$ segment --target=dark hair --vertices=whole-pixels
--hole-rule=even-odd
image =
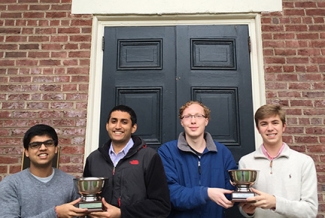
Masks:
[[[278,115],[280,119],[281,120],[283,125],[286,123],[285,118],[286,120],[285,113],[285,112],[280,105],[268,104],[262,106],[256,111],[255,116],[255,123],[257,128],[258,126],[258,121],[262,119],[271,117],[272,116],[276,116]]]
[[[132,122],[132,126],[134,126],[137,122],[137,118],[136,114],[133,109],[125,105],[117,105],[119,106],[115,106],[109,113],[107,121],[108,123],[111,116],[112,112],[117,111],[127,112],[130,116]]]
[[[52,138],[54,142],[54,145],[57,146],[58,144],[58,137],[56,131],[50,126],[43,124],[38,124],[32,127],[28,130],[26,132],[23,139],[23,144],[25,149],[28,149],[31,139],[35,136],[48,136]]]

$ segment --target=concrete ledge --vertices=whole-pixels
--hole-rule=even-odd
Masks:
[[[131,14],[206,14],[239,13],[254,12],[256,13],[263,12],[282,11],[282,0],[264,0],[260,1],[252,0],[229,0],[225,1],[221,0],[186,0],[188,1],[180,0],[123,0],[72,0],[72,14],[108,14],[112,15]]]

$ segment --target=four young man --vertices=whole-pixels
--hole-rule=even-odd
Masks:
[[[109,114],[106,127],[110,140],[93,152],[87,158],[83,176],[88,177],[109,177],[101,193],[103,204],[107,208],[105,211],[88,213],[86,209],[81,209],[74,206],[80,199],[73,182],[73,178],[59,170],[52,168],[52,160],[57,150],[58,140],[54,129],[46,125],[39,124],[27,131],[23,140],[26,155],[30,157],[31,164],[30,168],[5,178],[0,184],[0,202],[4,203],[0,208],[0,213],[6,217],[71,217],[87,215],[93,217],[224,217],[224,210],[233,206],[233,202],[228,198],[234,188],[230,183],[228,170],[237,168],[235,161],[230,151],[223,145],[213,140],[210,134],[204,131],[210,119],[210,110],[199,101],[189,101],[180,108],[179,113],[180,122],[184,129],[177,140],[165,143],[159,148],[158,153],[152,149],[147,147],[144,141],[139,137],[132,134],[137,130],[137,120],[135,112],[127,106],[121,105],[114,107]],[[271,217],[316,217],[318,208],[317,195],[317,182],[315,166],[313,160],[308,156],[290,149],[282,140],[282,134],[286,127],[285,114],[279,105],[264,105],[257,110],[255,116],[256,127],[263,138],[263,143],[258,150],[241,158],[239,162],[239,169],[258,169],[258,177],[252,189],[257,195],[240,204],[241,213],[246,217],[266,218]]]

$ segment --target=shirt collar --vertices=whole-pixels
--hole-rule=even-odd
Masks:
[[[290,155],[291,150],[287,144],[285,143],[283,143],[283,149],[281,153],[279,154],[277,158],[282,157],[286,157],[287,159]],[[263,145],[263,144],[255,151],[254,156],[254,158],[267,158],[264,154],[262,149]]]
[[[120,151],[119,152],[119,153],[123,153],[123,155],[126,155],[128,152],[132,147],[134,143],[134,142],[131,137],[130,139],[124,148]],[[114,150],[113,149],[112,142],[111,142],[109,150],[109,154],[115,154]]]
[[[266,149],[263,143],[262,147],[262,151],[265,156],[270,160],[272,160],[278,157],[282,152],[285,146],[284,142],[281,147],[276,156],[271,156]]]

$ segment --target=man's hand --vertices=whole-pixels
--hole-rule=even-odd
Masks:
[[[253,188],[251,188],[252,191],[258,195],[256,196],[245,199],[248,201],[254,201],[251,203],[250,204],[255,207],[259,207],[263,209],[275,209],[276,205],[276,200],[275,196],[259,191]],[[255,201],[257,202],[254,202]]]
[[[245,213],[248,214],[254,214],[255,212],[256,207],[251,204],[253,203],[243,202],[239,204],[241,205],[240,206]]]
[[[229,201],[225,196],[225,194],[230,194],[234,191],[218,188],[208,188],[208,195],[211,200],[215,202],[219,205],[225,208],[229,208],[233,206],[233,202]]]
[[[90,217],[95,218],[120,218],[121,216],[121,212],[119,208],[107,203],[104,198],[102,198],[102,202],[104,206],[106,209],[106,211],[102,212],[91,212],[89,215]]]
[[[58,217],[63,218],[78,217],[85,216],[88,212],[88,210],[86,209],[78,208],[74,206],[76,204],[82,199],[80,198],[69,203],[61,205],[55,207],[55,211],[56,211]]]

